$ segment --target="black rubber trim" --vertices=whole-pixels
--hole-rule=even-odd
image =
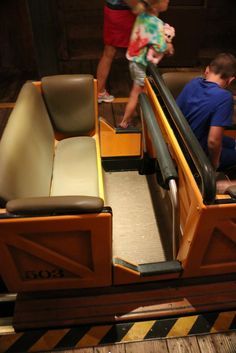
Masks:
[[[128,171],[139,170],[140,168],[141,161],[140,157],[134,157],[136,156],[132,157],[108,157],[102,158],[102,165],[104,169],[106,172],[119,171]]]
[[[174,260],[172,261],[166,261],[157,263],[153,263],[143,264],[138,266],[138,271],[140,272],[140,276],[143,277],[152,276],[162,274],[175,273],[179,273],[183,270],[181,265],[179,261]]]
[[[157,88],[174,123],[186,147],[201,178],[202,185],[201,190],[204,204],[213,204],[215,200],[216,192],[216,186],[215,173],[207,157],[201,147],[200,144],[192,131],[190,127],[176,103],[175,100],[163,80],[155,65],[150,63],[148,66],[147,71],[148,75],[151,75],[153,82]]]
[[[139,97],[139,101],[141,109],[143,113],[143,117],[147,125],[148,130],[151,137],[153,146],[155,150],[158,162],[164,183],[166,188],[168,188],[169,181],[175,179],[173,180],[178,180],[178,175],[166,144],[157,121],[148,97],[145,93],[141,93]]]
[[[55,213],[43,215],[38,214],[32,215],[33,214],[25,215],[17,215],[9,213],[5,212],[7,213],[0,214],[0,220],[9,219],[29,218],[42,217],[62,216],[69,215],[74,215],[81,214],[79,215],[86,214],[86,213],[73,212],[72,210],[72,212],[64,213]],[[112,211],[111,207],[107,206],[106,207],[102,207],[104,208],[99,212],[94,212],[89,214],[107,213],[111,213],[112,215]]]
[[[140,274],[140,277],[146,277],[159,275],[163,274],[174,273],[181,273],[183,269],[180,262],[175,260],[171,261],[166,261],[155,263],[149,263],[145,264],[137,265],[132,264],[122,259],[118,258],[114,258],[113,261],[114,265],[120,265],[132,270]]]
[[[115,127],[115,130],[116,134],[139,134],[141,133],[141,129],[140,128],[132,127],[134,126],[130,126],[126,128],[125,129],[120,127]]]

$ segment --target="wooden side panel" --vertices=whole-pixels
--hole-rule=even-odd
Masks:
[[[232,205],[225,205],[209,206],[201,211],[201,215],[197,217],[197,212],[192,214],[192,223],[196,225],[193,232],[189,232],[189,248],[187,258],[185,253],[182,248],[179,254],[179,258],[182,262],[184,269],[183,277],[213,275],[236,272],[236,228],[235,205],[231,204]],[[198,220],[198,222],[193,221],[195,216]]]
[[[25,218],[10,220],[1,220],[0,229],[0,261],[1,275],[9,290],[15,292],[32,291],[51,290],[111,285],[111,260],[112,256],[111,241],[111,213],[102,213],[99,214]]]
[[[141,152],[141,133],[116,133],[116,130],[103,120],[101,118],[100,123],[100,137],[101,157],[109,157],[130,156],[140,156]]]
[[[162,287],[158,282],[149,286],[144,283],[141,285],[134,287],[129,286],[117,287],[118,291],[109,292],[109,288],[105,292],[95,291],[94,293],[75,291],[71,293],[67,291],[63,295],[59,293],[47,293],[47,295],[37,294],[22,294],[17,296],[13,325],[16,331],[23,331],[29,329],[47,327],[61,327],[90,324],[95,324],[117,322],[130,322],[134,320],[143,320],[154,319],[178,315],[217,310],[235,310],[235,301],[236,285],[235,281],[230,281],[219,283],[194,284],[186,286],[180,286],[176,287],[169,281],[165,281]]]

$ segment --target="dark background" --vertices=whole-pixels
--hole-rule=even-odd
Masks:
[[[26,72],[30,78],[39,78],[45,75],[60,73],[72,73],[85,72],[95,74],[97,63],[102,51],[103,45],[102,39],[103,7],[104,1],[99,0],[0,0],[0,73],[15,71]],[[204,64],[219,51],[229,51],[235,54],[236,31],[235,27],[236,17],[236,0],[170,0],[169,10],[160,17],[176,28],[176,36],[174,43],[176,52],[174,57],[164,61],[160,66],[173,67],[195,67]]]

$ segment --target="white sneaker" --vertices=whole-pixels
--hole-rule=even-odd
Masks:
[[[98,96],[98,103],[100,103],[104,102],[109,103],[113,101],[115,97],[112,95],[110,95],[106,90],[102,93],[99,93]]]

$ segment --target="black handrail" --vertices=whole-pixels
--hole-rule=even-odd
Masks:
[[[209,160],[202,149],[201,146],[183,115],[176,103],[176,102],[168,88],[164,82],[158,70],[155,65],[150,63],[148,66],[147,73],[152,77],[154,82],[177,129],[188,151],[199,174],[201,178],[202,186],[202,191],[203,202],[206,204],[210,204],[214,203],[216,194],[216,184],[215,173],[211,164]]]
[[[169,151],[165,142],[158,124],[154,113],[152,107],[146,94],[144,93],[139,95],[139,101],[141,109],[143,113],[143,117],[145,120],[150,134],[152,138],[153,147],[154,147],[162,176],[164,182],[167,187],[169,182],[172,179],[177,179],[178,177],[173,161],[170,156]]]

